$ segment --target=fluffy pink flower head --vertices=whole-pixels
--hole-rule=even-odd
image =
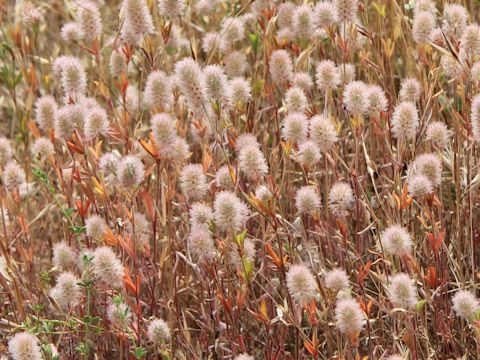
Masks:
[[[174,119],[170,115],[166,113],[161,113],[153,116],[151,120],[151,126],[156,147],[160,152],[161,154],[169,151],[173,145],[176,139],[177,133]]]
[[[150,321],[147,328],[147,336],[149,341],[155,344],[163,343],[169,341],[171,337],[171,332],[168,324],[165,320],[156,318]]]
[[[4,137],[0,137],[0,166],[2,166],[9,162],[13,156],[13,152],[12,145],[10,140]]]
[[[339,21],[344,22],[353,22],[355,19],[357,15],[358,9],[358,0],[334,0],[334,2],[339,20]]]
[[[312,141],[308,140],[300,143],[298,152],[296,156],[296,160],[303,165],[312,168],[318,164],[321,159],[321,155],[319,146]]]
[[[319,195],[315,187],[311,186],[304,186],[297,190],[295,197],[295,205],[300,213],[312,213],[320,209],[321,205],[321,200]]]
[[[348,212],[348,210],[352,207],[355,200],[352,188],[348,183],[342,182],[336,182],[330,190],[329,199],[329,206],[330,210],[334,215],[339,216],[345,216]]]
[[[77,24],[79,25],[81,36],[87,40],[92,40],[101,36],[102,32],[102,22],[98,5],[94,2],[89,0],[84,0],[79,3],[77,13]]]
[[[210,232],[206,226],[195,226],[191,228],[190,233],[188,237],[188,241],[191,253],[199,262],[206,261],[211,261],[215,257],[216,253],[215,245],[214,240]]]
[[[410,171],[411,175],[415,175],[419,174],[423,175],[428,178],[434,187],[439,186],[441,182],[442,176],[442,163],[439,157],[432,153],[425,153],[417,156],[413,162]]]
[[[122,30],[122,36],[130,42],[136,43],[139,42],[143,35],[153,33],[154,27],[152,17],[146,0],[123,0],[120,12],[124,20]]]
[[[287,90],[284,101],[286,108],[288,112],[297,112],[304,113],[308,111],[308,101],[306,96],[304,92],[301,88],[296,87],[292,87]]]
[[[285,118],[282,128],[282,135],[283,139],[287,141],[290,140],[295,143],[299,143],[305,141],[307,137],[309,121],[307,117],[303,113],[299,112],[290,112]]]
[[[123,282],[124,270],[123,266],[121,262],[117,257],[111,247],[106,246],[102,246],[97,248],[94,252],[92,261],[93,271],[95,277],[106,285],[112,288],[119,288],[123,287]]]
[[[387,227],[384,231],[381,236],[381,242],[383,249],[386,253],[390,255],[401,256],[406,255],[411,253],[412,249],[412,239],[407,229],[398,224],[394,224]]]
[[[385,94],[383,90],[380,86],[376,85],[369,85],[367,89],[367,95],[366,93],[368,104],[368,110],[367,110],[370,115],[378,116],[380,112],[385,112],[388,108],[388,101]]]
[[[310,139],[316,143],[320,148],[321,151],[325,152],[329,151],[338,140],[338,134],[333,123],[327,116],[322,114],[323,115],[316,115],[310,119],[309,129]]]
[[[102,238],[104,233],[107,229],[107,225],[105,221],[101,216],[97,215],[91,215],[85,220],[86,232],[87,236],[92,237],[90,238],[98,240]]]
[[[440,148],[444,148],[448,145],[449,139],[452,133],[448,128],[447,125],[442,122],[438,121],[434,121],[429,124],[426,131],[426,139],[430,141],[434,144]]]
[[[327,1],[320,1],[315,5],[314,12],[314,21],[318,27],[324,28],[336,25],[338,21],[338,17],[337,10],[334,3]]]
[[[265,157],[262,151],[255,145],[251,145],[243,148],[239,153],[239,163],[240,169],[247,178],[251,180],[256,180],[260,179],[265,176],[268,172],[268,165],[266,161]]]
[[[467,320],[471,321],[475,319],[477,314],[480,309],[480,304],[477,298],[472,292],[464,290],[458,290],[455,294],[452,299],[453,309],[456,315]]]
[[[421,95],[422,89],[420,82],[417,79],[413,78],[407,78],[402,80],[399,95],[400,100],[402,101],[413,102],[418,101]]]
[[[41,97],[36,101],[35,105],[35,109],[36,121],[39,126],[42,130],[46,131],[54,127],[55,116],[58,106],[56,102],[54,96],[46,95]]]
[[[296,264],[291,266],[286,275],[287,288],[289,292],[292,297],[298,304],[302,306],[307,305],[311,301],[317,298],[317,286],[315,278],[309,269],[305,265],[301,264]]]
[[[329,60],[322,60],[317,64],[316,69],[316,83],[319,89],[324,92],[330,89],[336,89],[341,82],[339,70],[333,61]]]
[[[136,156],[132,155],[127,155],[121,159],[119,164],[117,178],[121,185],[126,188],[132,187],[139,184],[144,181],[145,175],[145,171],[144,166],[140,159]]]
[[[86,113],[84,125],[84,132],[86,140],[92,140],[101,135],[107,135],[110,126],[107,113],[103,108],[99,106],[95,106]]]
[[[182,193],[190,200],[198,200],[204,197],[208,191],[208,187],[207,178],[204,172],[201,164],[189,164],[184,166],[180,174],[179,180]]]
[[[183,15],[186,9],[186,7],[185,0],[158,0],[158,6],[159,12],[162,16],[166,16],[170,17],[179,16]]]
[[[37,337],[27,332],[22,332],[14,335],[8,342],[8,350],[13,360],[42,360],[42,354],[40,346]]]
[[[387,292],[390,300],[394,306],[408,310],[414,308],[417,302],[418,297],[417,294],[417,287],[415,281],[406,274],[401,273],[395,275],[391,277],[390,282],[387,288]]]
[[[7,190],[11,191],[17,188],[26,181],[25,171],[16,163],[13,161],[9,161],[5,166],[3,170],[3,183]]]
[[[325,287],[335,292],[338,292],[349,288],[349,279],[347,274],[345,270],[340,268],[335,268],[326,273],[325,278]]]
[[[214,216],[216,224],[220,230],[226,231],[229,230],[238,231],[243,229],[247,220],[249,213],[248,207],[232,192],[228,191],[222,191],[216,195],[214,203]]]
[[[77,255],[75,252],[66,242],[62,241],[62,242],[58,243],[53,246],[53,257],[52,261],[54,266],[58,269],[63,271],[75,268],[76,264]]]
[[[160,108],[166,110],[172,106],[173,102],[173,87],[172,82],[170,77],[166,75],[163,71],[158,70],[150,73],[147,78],[145,90],[144,95],[147,106],[151,109],[156,108]]]
[[[58,276],[56,281],[56,285],[52,288],[50,294],[53,299],[57,302],[62,309],[67,310],[72,308],[76,306],[80,302],[81,292],[81,287],[77,284],[81,281],[77,276],[70,272],[64,272]]]
[[[359,333],[363,328],[366,322],[364,313],[361,309],[359,304],[355,300],[351,298],[345,298],[337,301],[335,311],[336,326],[341,333],[349,335]]]
[[[367,96],[367,85],[362,81],[353,81],[346,84],[343,96],[343,101],[346,108],[350,113],[355,114],[362,114],[367,112],[369,103]]]
[[[291,58],[289,54],[286,50],[275,50],[271,55],[270,59],[269,68],[270,74],[273,81],[275,83],[278,85],[283,85],[288,82],[292,78],[293,74],[293,67]]]
[[[392,129],[393,136],[398,139],[401,138],[408,140],[415,138],[416,132],[419,125],[419,118],[418,111],[414,103],[405,101],[398,104],[395,108],[391,119]]]

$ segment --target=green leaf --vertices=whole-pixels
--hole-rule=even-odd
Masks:
[[[135,347],[131,352],[131,353],[136,359],[140,359],[146,356],[147,355],[147,351],[144,348],[140,347]]]
[[[253,51],[256,53],[258,49],[260,40],[258,34],[251,33],[248,35],[250,42],[251,42]]]
[[[427,300],[423,299],[419,301],[418,301],[415,306],[416,311],[421,311],[427,302]]]

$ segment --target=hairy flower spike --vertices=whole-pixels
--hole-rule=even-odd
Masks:
[[[223,231],[231,230],[236,231],[242,230],[247,220],[249,213],[248,207],[232,192],[228,191],[222,191],[216,195],[214,203],[214,216],[216,224]]]
[[[139,42],[143,35],[149,34],[154,32],[154,27],[152,17],[146,0],[123,0],[120,12],[124,20],[122,30],[122,37],[127,41],[135,44]]]
[[[388,107],[388,101],[382,88],[376,85],[369,85],[367,89],[367,93],[366,95],[368,103],[368,113],[374,116],[378,116],[380,112],[385,112]]]
[[[275,50],[271,55],[270,60],[269,69],[272,80],[277,85],[281,86],[288,82],[292,78],[293,74],[293,67],[291,58],[289,54],[286,50]]]
[[[206,102],[202,88],[201,81],[202,83],[202,72],[198,63],[191,58],[185,58],[175,64],[175,80],[182,94],[185,98],[189,110],[202,119],[206,114],[204,109]]]
[[[299,112],[304,113],[308,111],[308,101],[304,91],[300,88],[294,87],[290,87],[292,88],[288,89],[285,95],[285,104],[288,112]]]
[[[174,17],[183,15],[186,9],[186,7],[185,0],[158,0],[158,5],[159,13],[163,16]]]
[[[329,60],[322,60],[317,64],[316,69],[316,83],[319,89],[324,92],[330,89],[336,89],[341,82],[339,70],[333,61]]]
[[[160,153],[165,153],[169,151],[174,144],[176,137],[176,132],[175,121],[169,114],[165,113],[161,113],[155,115],[151,120],[151,126],[153,134],[153,138],[156,146]]]
[[[92,215],[85,220],[86,232],[87,236],[88,236],[93,239],[97,240],[101,239],[104,233],[107,228],[107,225],[105,221],[101,216],[97,215]]]
[[[317,25],[322,28],[325,28],[336,25],[338,21],[338,17],[337,10],[334,3],[327,1],[320,1],[315,5],[314,12],[314,20]]]
[[[231,90],[229,82],[222,68],[218,65],[207,65],[204,69],[202,74],[201,81],[202,90],[204,98],[214,102],[218,101],[222,106],[228,107],[231,102]]]
[[[268,165],[266,161],[265,157],[263,153],[258,147],[253,145],[253,146],[244,147],[239,153],[239,162],[240,168],[243,173],[248,179],[253,180],[257,180],[265,176],[268,172]]]
[[[336,304],[335,313],[336,325],[340,332],[344,334],[355,334],[361,331],[366,323],[365,316],[359,305],[355,300],[350,298],[338,300]]]
[[[401,138],[408,140],[414,139],[416,134],[417,129],[419,125],[419,118],[418,111],[414,103],[405,101],[398,104],[395,108],[391,118],[392,130],[393,136],[398,139]]]
[[[414,308],[417,301],[417,288],[414,280],[410,278],[407,274],[401,273],[395,275],[391,277],[390,282],[387,288],[387,292],[390,300],[395,307],[399,307],[408,310]]]
[[[198,200],[204,197],[208,191],[208,187],[207,178],[204,172],[201,164],[188,164],[182,169],[179,180],[180,182],[180,187],[184,196],[185,196],[190,200]]]
[[[296,156],[296,160],[303,165],[312,168],[316,166],[319,162],[322,156],[319,149],[318,145],[312,141],[308,140],[307,141],[300,143],[298,152]]]
[[[352,207],[355,200],[352,188],[348,183],[342,182],[336,182],[330,190],[329,199],[329,206],[330,210],[334,215],[339,216],[345,216],[348,212],[348,210]]]
[[[427,43],[431,40],[432,32],[436,25],[435,22],[435,18],[428,12],[422,12],[414,17],[412,31],[413,38],[416,43],[421,44]]]
[[[313,12],[311,6],[304,4],[305,5],[300,5],[295,8],[292,17],[292,28],[296,37],[301,38],[307,39],[311,38],[313,33],[312,29],[315,27],[314,23]]]
[[[365,113],[368,109],[369,102],[367,96],[367,85],[362,81],[352,81],[346,85],[343,97],[343,101],[348,111],[353,114],[361,114]]]
[[[340,268],[335,268],[326,273],[325,278],[325,287],[335,292],[338,292],[349,288],[349,279],[347,274],[345,270]]]
[[[339,20],[342,22],[353,22],[355,19],[357,14],[358,8],[358,0],[334,0],[334,2],[338,16]]]
[[[440,159],[437,155],[430,153],[425,153],[417,156],[413,162],[410,169],[412,175],[420,174],[426,176],[430,181],[434,187],[439,186],[441,182],[442,174],[442,163]]]
[[[399,95],[399,97],[401,101],[405,101],[414,102],[419,100],[421,95],[422,89],[420,82],[417,79],[413,78],[407,78],[402,80]]]
[[[107,135],[109,128],[109,122],[107,112],[101,106],[97,106],[87,111],[84,124],[84,132],[86,140],[92,140],[101,135]]]
[[[107,317],[110,323],[116,327],[124,329],[128,326],[132,318],[132,313],[130,308],[127,304],[122,301],[118,302],[119,301],[111,301],[107,309]]]
[[[283,139],[287,141],[290,140],[296,143],[300,143],[306,140],[307,136],[308,129],[309,123],[308,119],[303,113],[297,112],[292,112],[287,115],[283,123],[282,130],[282,135]]]
[[[81,293],[81,289],[79,285],[80,280],[77,276],[70,272],[64,272],[58,276],[55,287],[52,288],[50,294],[52,298],[56,301],[63,310],[68,310],[77,305],[80,301]]]
[[[225,66],[225,73],[232,77],[239,77],[243,76],[247,70],[247,61],[245,55],[242,51],[233,51],[225,56],[224,60]]]
[[[214,241],[212,236],[210,232],[206,226],[201,226],[197,227],[192,227],[192,228],[188,237],[188,241],[191,252],[196,259],[200,262],[206,261],[210,261],[216,256],[216,251]]]
[[[317,285],[314,277],[310,270],[306,266],[302,264],[296,264],[291,266],[287,273],[286,277],[287,287],[289,292],[292,297],[299,305],[303,306],[308,304],[312,300],[317,299]]]
[[[25,172],[18,164],[13,161],[9,161],[5,166],[3,170],[3,183],[7,190],[12,191],[20,187],[26,180]]]
[[[138,185],[144,180],[145,176],[145,169],[143,164],[140,159],[136,156],[132,155],[128,155],[121,159],[118,169],[118,179],[120,183],[123,187],[128,188],[133,186]]]
[[[61,36],[64,41],[68,43],[74,42],[79,40],[83,38],[83,34],[81,28],[79,24],[75,22],[71,22],[63,25],[61,29]]]
[[[212,207],[202,202],[197,202],[192,205],[189,213],[190,217],[190,223],[192,227],[198,228],[203,226],[208,228],[209,223],[214,219]]]
[[[33,335],[27,332],[22,332],[14,335],[8,342],[8,350],[13,360],[42,360],[42,354],[38,339]]]
[[[476,94],[473,98],[471,106],[471,112],[470,117],[471,119],[472,133],[474,140],[478,143],[480,143],[480,94]]]
[[[452,299],[453,307],[454,312],[460,317],[465,319],[471,321],[475,319],[476,315],[480,309],[480,305],[479,301],[475,295],[471,292],[464,290],[458,290],[455,294]]]
[[[55,118],[55,114],[57,110],[58,106],[56,102],[54,96],[46,95],[41,97],[36,101],[35,108],[36,121],[42,130],[46,131],[54,127]]]
[[[238,77],[231,80],[229,85],[231,90],[232,99],[233,103],[246,103],[250,100],[252,96],[251,91],[251,87],[249,83],[245,78]]]
[[[63,271],[74,269],[76,265],[77,254],[75,252],[67,243],[62,241],[62,242],[58,243],[53,246],[53,257],[52,261],[54,266],[60,270]]]
[[[295,203],[296,207],[300,213],[312,213],[320,209],[321,205],[321,200],[319,195],[315,187],[311,186],[304,186],[297,190],[295,197]]]
[[[92,263],[93,268],[93,272],[96,278],[111,288],[119,288],[123,287],[123,283],[124,269],[122,264],[115,254],[111,247],[103,246],[99,247],[94,251]]]
[[[61,82],[64,92],[67,97],[72,96],[80,96],[85,94],[87,83],[85,70],[83,65],[79,59],[72,57],[68,57],[62,64],[61,78]]]
[[[79,3],[77,14],[77,22],[80,28],[81,37],[87,40],[92,40],[101,36],[102,32],[102,22],[99,8],[97,4],[90,0],[84,0]]]
[[[147,78],[144,96],[145,96],[145,101],[150,109],[156,108],[160,108],[166,110],[170,109],[173,103],[173,94],[172,83],[171,78],[167,76],[164,72],[158,70],[150,73]]]
[[[0,166],[4,165],[11,160],[13,156],[13,152],[12,145],[10,140],[4,137],[0,137]]]
[[[315,116],[310,119],[309,130],[310,139],[316,143],[320,148],[321,151],[326,152],[330,150],[338,140],[338,134],[332,121],[324,114]]]
[[[421,174],[417,174],[410,177],[408,181],[408,185],[409,195],[414,198],[420,198],[428,195],[433,192],[433,186],[431,181],[425,176]]]
[[[168,323],[162,319],[153,318],[150,322],[147,329],[147,336],[149,341],[155,344],[163,343],[169,341],[171,337],[171,332]]]
[[[412,239],[407,229],[398,224],[394,224],[387,227],[384,231],[381,236],[381,243],[382,247],[386,254],[398,256],[402,256],[410,254],[412,250]]]
[[[434,121],[429,124],[426,131],[426,139],[430,141],[434,144],[440,148],[444,148],[448,145],[449,139],[452,133],[444,123],[439,121]]]

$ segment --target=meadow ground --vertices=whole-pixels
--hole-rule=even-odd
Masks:
[[[480,254],[480,156],[480,0],[442,0],[302,0],[0,0],[0,358],[18,360],[59,359],[229,359],[241,360],[320,359],[480,359],[480,303],[477,297]]]

